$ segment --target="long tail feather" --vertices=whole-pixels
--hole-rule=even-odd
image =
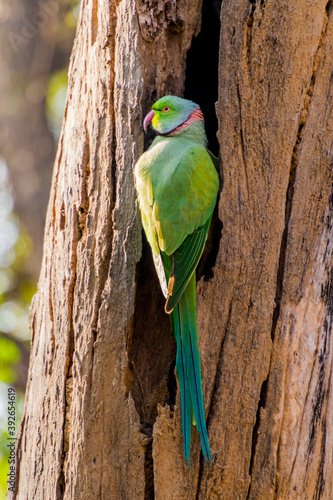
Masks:
[[[191,431],[191,400],[188,381],[188,358],[184,350],[181,338],[181,327],[179,311],[179,305],[177,304],[172,313],[174,330],[177,346],[176,369],[180,387],[181,395],[182,430],[183,438],[183,446],[184,456],[187,463],[190,467],[190,453]]]
[[[211,456],[205,420],[201,379],[200,357],[198,346],[198,338],[196,322],[195,293],[195,273],[193,273],[191,279],[172,313],[177,347],[177,353],[176,366],[181,392],[182,422],[184,457],[188,464],[190,464],[191,420],[196,424],[200,437],[203,454],[206,462],[211,460]]]

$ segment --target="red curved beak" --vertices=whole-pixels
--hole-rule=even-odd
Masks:
[[[146,116],[143,122],[143,126],[145,133],[146,131],[148,126],[151,122],[151,121],[154,116],[154,110],[151,110]]]

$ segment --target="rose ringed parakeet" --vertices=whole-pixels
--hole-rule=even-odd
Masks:
[[[165,310],[170,315],[177,346],[176,367],[181,393],[182,426],[184,455],[186,462],[190,464],[191,423],[195,424],[200,435],[202,450],[205,460],[211,460],[211,456],[205,420],[202,390],[200,360],[196,319],[196,269],[204,248],[217,196],[219,185],[218,175],[213,162],[213,156],[207,149],[207,140],[204,128],[203,115],[198,105],[190,101],[173,96],[165,96],[157,101],[145,118],[143,125],[145,131],[150,123],[157,134],[151,146],[139,159],[135,167],[135,178],[143,226],[152,251],[155,266],[163,293],[166,299]]]

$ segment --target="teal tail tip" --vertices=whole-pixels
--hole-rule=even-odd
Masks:
[[[206,466],[209,461],[210,465],[212,465],[212,459],[210,450],[209,448],[204,452],[203,453],[205,465]]]
[[[203,456],[204,458],[204,462],[205,466],[209,463],[211,466],[212,464],[212,459],[210,449],[208,449],[208,450],[204,452],[202,451]],[[184,456],[185,462],[189,469],[191,469],[191,466],[189,452],[186,452],[184,448]]]
[[[207,465],[208,461],[211,466],[212,464],[212,459],[210,451],[209,452],[207,456],[206,454],[204,455],[205,465]]]

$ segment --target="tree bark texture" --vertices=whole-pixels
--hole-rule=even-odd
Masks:
[[[242,500],[331,499],[333,494],[332,424],[332,295],[333,213],[332,170],[333,21],[331,1],[271,0],[251,3],[246,0],[222,0],[218,100],[216,107],[223,184],[209,255],[211,273],[202,272],[197,288],[198,331],[206,414],[213,459],[213,466],[203,466],[197,433],[192,438],[191,470],[183,460],[179,393],[174,376],[175,345],[147,245],[142,236],[134,187],[133,166],[143,150],[142,119],[156,98],[166,94],[183,95],[187,53],[201,26],[201,1],[154,2],[84,0],[70,65],[67,107],[55,165],[47,217],[41,278],[31,311],[32,346],[28,386],[18,443],[17,499],[238,499]],[[224,226],[219,239],[218,217]]]

